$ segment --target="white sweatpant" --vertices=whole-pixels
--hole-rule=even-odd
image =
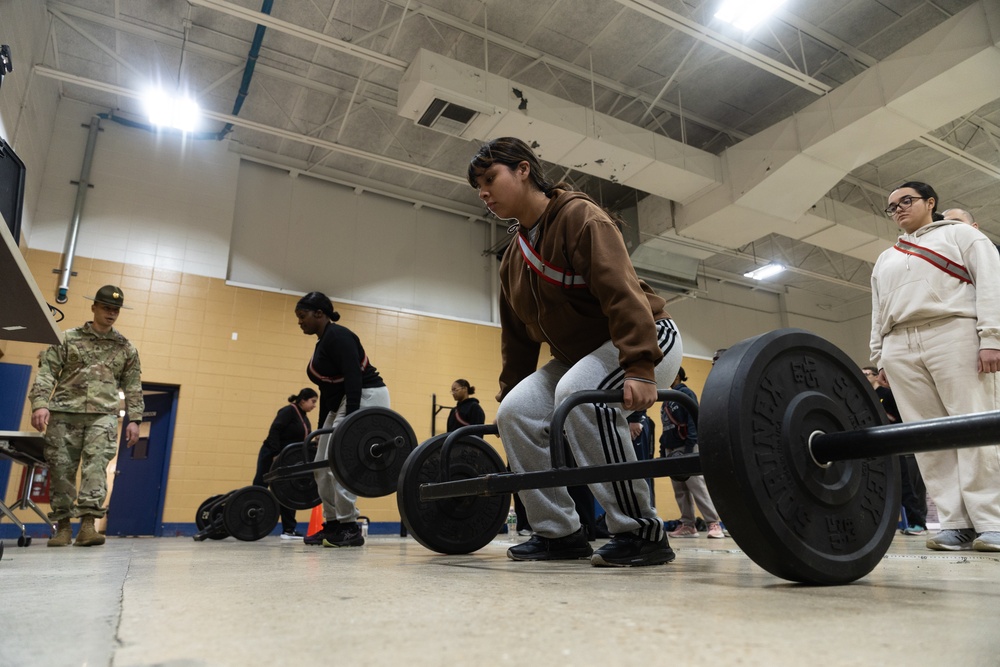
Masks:
[[[709,493],[704,477],[700,475],[694,475],[683,481],[671,480],[672,486],[677,504],[681,513],[681,522],[685,525],[695,525],[696,515],[696,503],[706,523],[720,522],[720,518]],[[693,454],[698,452],[698,447],[694,446]]]
[[[977,373],[977,362],[980,342],[974,318],[950,318],[918,327],[898,328],[884,337],[882,345],[882,362],[903,422],[913,422],[944,416],[969,414],[997,410],[1000,400],[997,373]],[[916,453],[916,459],[929,494],[937,506],[942,529],[972,528],[977,532],[1000,531],[1000,445]],[[942,440],[947,443],[947,432]]]
[[[349,492],[334,475],[329,467],[313,471],[323,508],[324,522],[337,521],[344,523],[356,521],[360,513],[356,505],[357,496]],[[360,407],[390,407],[389,391],[387,387],[362,388]],[[322,428],[336,428],[346,417],[346,396],[335,411],[330,411]],[[329,457],[329,449],[333,433],[320,436],[315,461],[327,461]]]
[[[571,394],[580,391],[621,389],[624,385],[624,372],[619,365],[617,348],[609,341],[571,366],[556,360],[551,361],[516,385],[503,399],[497,413],[497,426],[513,472],[547,470],[551,468],[549,433],[554,408]],[[574,460],[580,467],[637,460],[624,412],[616,406],[605,404],[583,404],[571,411],[565,423],[567,439]],[[613,534],[632,532],[647,540],[659,540],[663,534],[663,525],[651,504],[649,487],[643,479],[590,485],[590,489],[606,512],[608,529]],[[535,533],[547,538],[560,538],[575,532],[581,525],[573,500],[565,487],[524,490],[518,494],[524,505],[529,522]],[[657,387],[668,388],[680,367],[682,347],[679,333],[671,320],[657,321],[658,342],[665,355],[655,370]]]

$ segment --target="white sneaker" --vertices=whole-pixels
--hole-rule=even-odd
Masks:
[[[933,550],[943,550],[950,551],[969,550],[973,548],[973,542],[976,538],[976,534],[974,530],[970,529],[943,529],[938,534],[926,540],[926,548]]]
[[[984,552],[1000,552],[1000,532],[996,531],[988,531],[980,534],[972,543],[972,548],[977,551]]]
[[[291,532],[283,532],[280,536],[281,539],[288,540],[303,540],[303,535],[297,531],[293,531]]]

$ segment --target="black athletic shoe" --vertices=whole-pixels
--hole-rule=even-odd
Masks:
[[[338,525],[332,533],[327,532],[322,541],[323,547],[356,547],[363,546],[365,542],[360,526],[355,522],[351,523],[343,524]]]
[[[324,522],[321,528],[316,532],[310,535],[307,535],[303,540],[304,544],[311,546],[322,546],[324,538],[328,535],[332,536],[340,524],[336,521],[331,521],[329,522]]]
[[[590,560],[593,566],[619,567],[648,566],[669,563],[675,559],[675,553],[670,547],[665,535],[657,542],[645,540],[632,533],[613,535],[611,540],[595,552]]]
[[[573,560],[591,558],[593,550],[589,543],[583,527],[568,536],[560,538],[548,538],[535,534],[530,539],[523,543],[509,548],[507,552],[508,558],[517,561],[559,560]]]

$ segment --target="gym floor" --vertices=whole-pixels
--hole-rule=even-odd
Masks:
[[[1000,663],[1000,554],[930,552],[920,537],[897,536],[884,560],[865,578],[844,587],[813,587],[787,583],[759,569],[731,541],[701,537],[672,542],[679,556],[671,565],[633,569],[594,568],[585,561],[516,564],[504,555],[511,543],[504,535],[473,555],[447,557],[432,553],[409,538],[373,535],[362,548],[330,549],[269,537],[254,543],[228,539],[197,543],[189,538],[112,538],[102,547],[46,548],[41,538],[25,549],[8,542],[0,565],[0,666],[200,667],[270,665],[585,665],[789,665],[952,665],[993,667]]]

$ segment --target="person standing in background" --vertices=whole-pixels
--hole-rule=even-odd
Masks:
[[[881,253],[872,272],[872,324],[870,344],[872,366],[879,368],[879,381],[891,385],[903,421],[909,422],[998,410],[998,373],[1000,365],[1000,258],[992,242],[972,226],[940,217],[936,211],[938,195],[930,185],[912,180],[891,190],[885,211],[903,231],[895,245]],[[926,540],[927,549],[1000,551],[1000,445],[978,447],[917,453],[916,459],[930,495],[938,509],[942,531]]]
[[[279,409],[269,429],[268,435],[261,446],[258,457],[256,473],[252,485],[267,487],[263,479],[264,475],[271,470],[274,461],[285,446],[295,443],[303,443],[312,429],[307,414],[317,407],[318,393],[313,388],[302,388],[298,394],[289,396],[287,405]],[[281,539],[300,539],[304,537],[297,530],[296,510],[281,505],[280,512],[282,527]]]
[[[904,535],[919,536],[927,534],[926,525],[927,506],[926,497],[926,489],[913,453],[899,456],[901,485],[901,502],[906,526],[900,530]],[[901,421],[896,403],[890,388],[880,384],[878,370],[870,366],[861,369],[869,381],[880,401],[890,423],[900,423]]]
[[[485,424],[485,414],[477,399],[471,397],[475,393],[475,389],[466,379],[456,379],[451,386],[451,394],[457,405],[449,413],[447,421],[447,432],[451,432],[462,426]]]
[[[50,519],[56,523],[56,533],[46,544],[51,547],[68,546],[72,541],[71,517],[80,517],[80,527],[75,546],[104,545],[105,537],[95,528],[95,520],[106,515],[107,465],[116,454],[120,404],[119,391],[123,391],[129,423],[124,431],[128,448],[137,443],[144,410],[139,356],[135,347],[113,327],[124,305],[123,291],[116,286],[106,285],[98,290],[92,301],[93,320],[65,332],[62,343],[50,347],[40,355],[38,374],[29,395],[32,409],[31,422],[35,429],[45,434],[45,455],[50,475]],[[81,476],[79,490],[76,484],[78,470]]]

